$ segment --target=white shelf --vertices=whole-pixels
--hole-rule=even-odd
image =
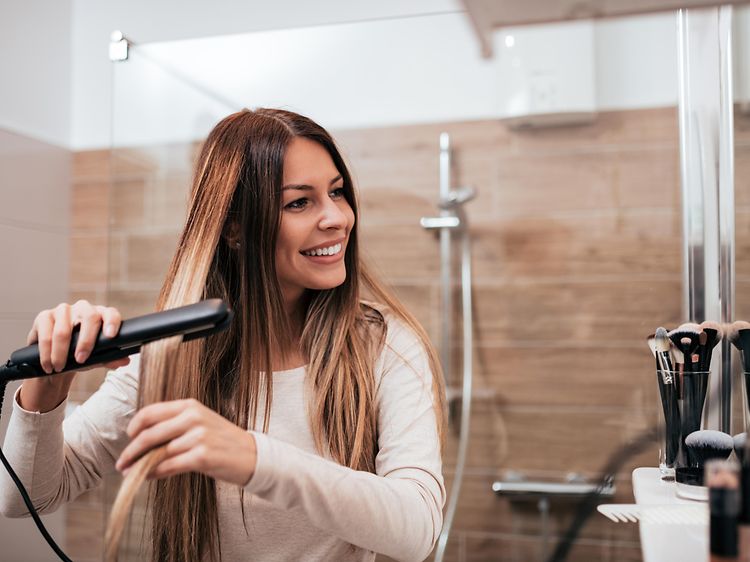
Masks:
[[[633,490],[636,503],[640,505],[685,506],[693,509],[697,506],[703,506],[706,511],[705,523],[700,524],[672,523],[643,521],[639,522],[641,544],[644,562],[709,562],[708,507],[706,503],[681,499],[676,496],[674,482],[666,482],[661,479],[661,471],[657,468],[646,467],[634,469],[632,476]]]

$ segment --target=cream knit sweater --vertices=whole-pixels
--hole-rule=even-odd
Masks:
[[[378,418],[378,449],[375,474],[352,470],[316,453],[310,426],[305,367],[273,373],[273,399],[268,433],[254,432],[258,449],[256,473],[245,487],[246,534],[239,505],[239,487],[217,481],[222,560],[227,561],[374,560],[376,552],[404,562],[423,560],[430,552],[440,532],[445,494],[432,393],[432,377],[423,348],[411,330],[386,315],[388,326],[386,344],[376,366]],[[134,356],[129,366],[110,372],[99,390],[64,421],[65,403],[44,414],[24,411],[15,399],[3,450],[41,512],[49,512],[101,483],[103,475],[114,471],[114,463],[129,440],[124,431],[136,408],[138,357]],[[5,516],[18,517],[28,513],[11,479],[2,471],[0,478],[0,508]],[[261,410],[255,427],[263,425]]]

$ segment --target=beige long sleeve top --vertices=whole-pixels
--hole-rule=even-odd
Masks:
[[[374,560],[376,552],[403,561],[423,560],[430,552],[440,532],[445,494],[432,391],[432,377],[423,347],[410,329],[389,318],[386,344],[376,364],[378,420],[378,449],[375,474],[347,468],[316,452],[307,411],[309,400],[305,367],[273,373],[273,398],[268,433],[253,432],[257,442],[257,468],[245,489],[246,533],[241,516],[238,486],[217,482],[222,559],[227,561]],[[65,401],[49,413],[36,413],[23,410],[15,398],[3,450],[26,487],[39,512],[49,512],[99,484],[106,473],[113,472],[115,462],[128,441],[125,429],[135,410],[138,380],[138,356],[128,366],[109,373],[100,389],[64,420]],[[3,470],[0,476],[0,511],[11,518],[28,515],[26,509],[12,481]]]

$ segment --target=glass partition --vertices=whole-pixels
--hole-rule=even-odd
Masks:
[[[445,560],[543,560],[572,519],[576,502],[555,496],[542,501],[538,495],[498,496],[492,488],[494,482],[591,482],[610,454],[657,420],[657,385],[646,337],[659,326],[676,327],[681,320],[681,215],[674,14],[595,23],[597,114],[589,123],[515,129],[501,119],[505,82],[498,69],[512,53],[503,50],[493,60],[481,59],[469,23],[462,13],[289,30],[131,47],[129,60],[114,64],[113,123],[109,193],[107,300],[126,316],[151,311],[182,225],[194,158],[201,140],[221,117],[243,106],[281,106],[313,117],[333,133],[350,165],[361,200],[360,229],[364,254],[423,324],[437,346],[440,339],[440,247],[436,234],[421,227],[420,218],[438,214],[441,132],[450,134],[452,153],[451,185],[474,187],[479,195],[466,205],[473,251],[474,339],[474,388],[467,465]],[[584,528],[569,560],[637,560],[641,557],[637,525],[615,525],[595,514]],[[443,460],[449,490],[455,473],[460,407],[461,324],[455,319],[453,364],[445,366],[452,416]],[[616,475],[614,496],[602,501],[632,503],[631,470],[638,466],[656,466],[656,446],[629,461]],[[139,509],[125,559],[138,559]],[[738,296],[741,290],[741,195],[738,187]],[[106,487],[105,507],[112,501],[119,482],[112,478]],[[211,91],[220,81],[228,90]],[[451,281],[458,296],[458,275]]]
[[[152,57],[148,47],[130,47],[127,60],[113,63],[112,146],[108,156],[110,177],[108,192],[108,266],[106,292],[107,303],[121,311],[124,318],[152,312],[183,225],[194,162],[202,140],[222,117],[240,106],[191,81],[190,77]],[[146,560],[148,551],[143,552],[144,508],[146,499],[144,494],[136,504],[129,534],[123,545],[121,560]],[[106,479],[104,503],[108,514],[122,478],[113,476]]]

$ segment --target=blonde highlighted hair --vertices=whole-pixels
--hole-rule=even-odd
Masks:
[[[343,193],[357,217],[357,201],[350,174],[330,134],[310,119],[284,110],[262,109],[240,111],[221,120],[207,137],[197,162],[186,222],[157,303],[157,311],[216,297],[226,300],[236,315],[227,333],[182,344],[179,337],[150,344],[142,349],[138,406],[175,399],[194,398],[241,427],[254,429],[257,413],[264,412],[261,430],[267,431],[272,397],[272,355],[290,349],[292,333],[276,274],[274,258],[282,208],[281,195],[285,149],[295,136],[315,141],[327,150],[343,179]],[[389,308],[392,314],[415,332],[427,352],[431,369],[439,436],[444,434],[444,388],[440,365],[427,336],[417,321],[360,261],[356,220],[345,251],[346,279],[342,285],[326,290],[308,290],[300,348],[308,363],[308,376],[312,391],[310,422],[317,449],[353,469],[373,472],[377,445],[377,412],[374,364],[386,338],[386,325],[380,313],[361,302],[361,291]],[[218,515],[215,481],[199,473],[188,473],[153,482],[149,492],[152,561],[178,562],[220,559]],[[127,475],[116,498],[106,536],[108,561],[116,559],[120,540],[135,495],[150,470],[164,457],[163,446],[144,455]],[[237,227],[241,250],[229,242],[228,229]],[[240,489],[240,507],[244,515],[243,493]]]

